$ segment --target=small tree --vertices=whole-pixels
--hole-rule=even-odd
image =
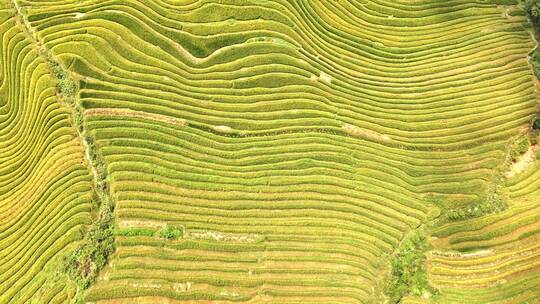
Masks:
[[[166,227],[165,227],[157,232],[157,236],[161,238],[166,238],[164,239],[172,240],[177,239],[183,236],[183,231],[179,228],[175,226],[167,224]]]
[[[525,0],[524,4],[525,10],[529,16],[532,21],[537,25],[540,20],[540,0]]]
[[[534,130],[540,130],[540,117],[536,117],[533,122],[533,126],[532,124]]]

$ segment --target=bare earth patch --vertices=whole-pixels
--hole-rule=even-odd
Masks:
[[[186,292],[190,290],[193,284],[192,282],[186,282],[184,283],[174,283],[173,288],[175,291],[180,292]]]
[[[213,241],[228,242],[251,243],[256,242],[261,239],[261,236],[253,234],[226,233],[215,231],[189,231],[188,229],[185,233],[184,237],[190,239],[215,240]]]
[[[101,300],[95,303],[100,304],[150,304],[157,303],[168,304],[172,304],[187,303],[184,301],[176,300],[169,298],[165,297],[153,296],[141,296],[143,297],[131,298],[126,298],[107,300]]]
[[[434,250],[430,252],[430,255],[435,256],[451,257],[458,258],[466,258],[483,257],[488,256],[493,254],[493,250],[491,249],[483,249],[485,250],[480,250],[472,252],[464,253],[463,253],[456,251],[448,251]]]
[[[321,71],[319,76],[311,75],[310,80],[314,82],[319,81],[329,85],[331,84],[332,78],[331,76],[322,71]]]
[[[203,58],[199,58],[194,56],[181,45],[178,43],[174,43],[174,46],[177,51],[185,58],[189,60],[191,62],[197,64],[203,63],[205,59]]]
[[[187,120],[168,116],[140,111],[133,110],[125,108],[96,108],[94,109],[89,109],[84,111],[84,115],[94,116],[95,115],[123,116],[140,118],[157,121],[163,122],[183,127],[187,125]]]
[[[231,127],[222,125],[218,126],[214,126],[213,128],[216,132],[225,133],[231,133],[233,131]]]
[[[516,162],[512,164],[509,170],[505,174],[507,178],[511,178],[525,171],[536,159],[536,152],[539,147],[538,145],[533,145],[522,155],[519,158]]]
[[[166,226],[166,223],[162,222],[147,220],[125,220],[119,219],[118,224],[119,228],[130,228],[134,227],[141,228],[139,227],[152,228],[162,228]]]
[[[470,258],[471,257],[479,257],[488,256],[493,254],[493,250],[489,249],[484,249],[486,250],[481,250],[468,253],[460,253],[458,254],[462,257]]]
[[[197,64],[197,65],[203,63],[209,59],[209,58],[218,54],[224,51],[225,48],[221,48],[216,50],[212,53],[207,56],[208,57],[202,57],[204,58],[197,57],[192,54],[187,50],[180,44],[176,42],[173,42],[173,45],[177,51],[181,54],[181,56],[188,60],[190,63]]]
[[[346,133],[354,137],[364,138],[365,139],[377,141],[388,142],[392,141],[392,139],[387,135],[378,133],[378,132],[360,128],[356,126],[348,124],[344,124],[341,129]]]

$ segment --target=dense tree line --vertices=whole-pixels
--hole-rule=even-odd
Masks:
[[[540,32],[540,0],[525,0],[523,3],[526,12],[529,18],[533,25],[534,33],[537,40],[539,40]],[[540,79],[540,50],[538,47],[530,54],[531,58],[530,62],[533,66],[536,77]],[[540,130],[540,116],[537,116],[533,121],[533,129]]]

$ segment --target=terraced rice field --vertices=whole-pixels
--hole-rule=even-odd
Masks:
[[[283,0],[12,0],[0,3],[1,62],[0,121],[0,303],[382,303],[395,303],[388,286],[398,272],[394,261],[410,253],[404,244],[417,232],[426,238],[425,263],[414,273],[425,275],[429,289],[407,286],[398,294],[400,303],[540,303],[540,170],[531,122],[538,112],[534,76],[527,57],[536,44],[522,6],[511,0],[433,0],[307,1]],[[111,201],[115,250],[104,269],[77,264],[86,272],[100,272],[95,282],[83,287],[66,272],[66,257],[87,240],[92,223],[99,223]],[[523,152],[515,152],[522,139],[532,139]]]
[[[55,94],[55,81],[48,71],[47,63],[42,60],[13,14],[13,10],[3,7],[0,11],[0,31],[2,38],[1,52],[0,119],[0,303],[27,303],[33,299],[40,303],[46,299],[51,303],[62,303],[75,291],[58,278],[50,276],[51,269],[55,268],[62,253],[73,249],[73,244],[82,238],[81,227],[91,223],[92,179],[85,164],[83,148],[76,131],[70,124],[70,110],[58,103]]]

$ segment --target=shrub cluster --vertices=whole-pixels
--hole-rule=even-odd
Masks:
[[[537,26],[540,20],[540,0],[525,0],[524,3],[524,7],[529,17],[534,24],[536,26]]]
[[[530,135],[522,137],[523,138],[518,139],[517,143],[513,145],[510,149],[509,153],[509,157],[511,162],[515,162],[524,154],[528,151],[531,145],[532,144],[533,144],[532,140],[533,138],[534,140],[535,136],[534,134],[530,134]]]
[[[114,218],[113,213],[114,205],[110,198],[107,176],[106,167],[98,152],[93,136],[86,134],[84,140],[91,165],[96,171],[96,201],[99,206],[99,213],[96,221],[89,227],[82,244],[70,255],[64,261],[63,269],[78,286],[82,290],[86,289],[94,282],[102,268],[107,264],[108,258],[115,250],[113,227]],[[77,93],[79,89],[78,83],[64,70],[62,66],[49,55],[46,53],[43,55],[48,57],[48,62],[51,72],[58,79],[57,92],[64,100],[71,104],[74,110],[74,117],[75,125],[81,134],[85,134],[83,118],[81,109],[77,102]]]
[[[156,236],[170,240],[174,240],[179,238],[183,236],[183,231],[179,228],[175,226],[171,225],[167,225],[162,229],[158,231],[157,230]]]
[[[522,3],[524,4],[524,8],[533,26],[534,33],[537,39],[539,39],[540,31],[540,0],[526,0]],[[533,67],[534,72],[537,78],[540,78],[540,49],[537,47],[530,55],[531,59],[530,61]],[[540,121],[536,121],[539,119],[536,119],[533,124],[533,128],[536,130],[540,128]]]
[[[70,77],[64,70],[60,64],[52,59],[49,59],[48,63],[53,75],[57,78],[58,82],[57,87],[57,93],[58,93],[68,99],[73,98],[76,94],[78,90],[78,86],[77,82]]]
[[[508,206],[505,200],[495,191],[493,192],[489,192],[486,196],[482,201],[468,206],[463,208],[450,210],[446,213],[448,218],[452,221],[457,221],[480,217],[481,216],[495,213],[500,212],[505,210]]]
[[[429,295],[430,297],[438,294],[438,290],[429,285],[425,268],[425,253],[429,247],[424,233],[420,230],[416,230],[402,243],[398,250],[391,259],[392,272],[390,280],[385,290],[386,295],[390,298],[390,303],[399,303],[403,297],[409,294],[420,296]]]
[[[162,238],[168,240],[175,240],[183,237],[184,234],[182,228],[169,224],[166,225],[166,226],[158,230],[154,228],[149,228],[133,227],[115,230],[115,235],[118,236],[133,237],[138,236],[155,237]]]
[[[85,289],[89,287],[91,283],[95,280],[101,269],[106,265],[109,255],[113,253],[115,249],[113,234],[113,220],[112,207],[108,207],[102,206],[98,221],[89,228],[84,241],[64,262],[64,270],[77,284],[81,289]]]

